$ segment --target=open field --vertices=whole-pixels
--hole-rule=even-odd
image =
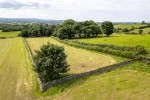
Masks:
[[[48,42],[62,46],[64,46],[65,50],[65,54],[66,53],[68,57],[67,59],[70,65],[70,69],[69,73],[78,73],[85,72],[96,69],[97,68],[101,67],[115,63],[117,62],[112,58],[109,56],[104,55],[102,54],[89,51],[85,50],[72,47],[65,45],[51,38],[29,38],[27,39],[26,39],[33,53],[35,52],[33,51],[39,49],[40,46],[42,46],[42,44],[46,44]]]
[[[48,89],[45,93],[40,93],[36,78],[35,73],[32,68],[30,60],[22,38],[18,37],[13,37],[15,38],[10,38],[0,39],[0,95],[0,99],[5,100],[21,100],[23,99],[32,100],[74,100],[78,99],[95,100],[103,99],[107,100],[112,99],[122,100],[127,99],[132,100],[136,99],[137,100],[148,100],[150,97],[150,84],[149,86],[150,78],[150,65],[146,65],[142,63],[138,62],[133,63],[126,66],[106,73],[93,75],[87,77],[57,85]],[[31,47],[34,54],[34,49],[38,49],[40,46],[48,41],[55,44],[60,45],[65,47],[65,51],[68,56],[68,60],[72,68],[75,66],[80,67],[76,69],[75,68],[70,71],[72,73],[76,73],[84,71],[93,70],[89,67],[92,66],[93,68],[100,67],[102,65],[116,63],[116,60],[109,56],[108,56],[94,52],[89,51],[68,46],[58,42],[51,38],[28,38],[27,40]],[[88,69],[85,69],[78,65],[82,62],[82,66],[83,65],[88,67]],[[82,59],[88,59],[89,64]],[[92,65],[96,64],[100,66],[93,67]],[[116,35],[112,38],[117,38],[118,35],[114,34]],[[149,35],[143,36],[145,38]],[[105,61],[101,60],[103,57]],[[102,37],[97,39],[103,39]],[[77,59],[73,59],[74,56]],[[120,36],[123,38],[123,35]],[[81,62],[78,62],[79,59]],[[9,37],[9,35],[5,37]]]
[[[27,52],[24,44],[22,38],[10,38],[8,39],[0,39],[0,58],[1,56],[0,63],[0,99],[3,100],[15,100],[28,99],[32,100],[35,98],[31,96],[32,93],[33,81],[35,81],[34,74],[30,61],[28,57],[28,53]]]
[[[100,75],[94,76],[87,79],[89,80],[85,80],[85,82],[81,84],[70,88],[66,94],[61,98],[64,100],[64,99],[67,100],[112,100],[110,99],[119,100],[148,100],[150,97],[150,87],[149,83],[150,79],[150,73],[144,73],[131,70],[121,70],[117,71],[113,71]]]
[[[17,37],[19,33],[19,31],[9,32],[2,32],[0,29],[0,37]]]
[[[149,44],[150,40],[150,35],[135,35],[119,34],[113,34],[112,36],[108,37],[102,37],[94,38],[82,39],[78,39],[79,41],[84,42],[99,44],[112,44],[122,46],[134,46],[141,45],[145,47],[149,52],[150,54],[150,42]]]
[[[137,28],[141,27],[142,26],[147,26],[143,24],[118,24],[113,26],[115,27],[113,28],[118,28],[125,29],[123,28],[131,29],[132,27]]]
[[[144,34],[148,34],[150,32],[150,28],[146,28],[142,29]],[[138,33],[139,29],[134,29],[136,30],[130,31],[133,32]]]

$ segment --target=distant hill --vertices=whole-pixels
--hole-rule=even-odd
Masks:
[[[59,24],[63,23],[64,20],[48,20],[44,19],[30,18],[0,18],[0,23],[4,22],[15,23],[44,23],[55,24]],[[138,24],[142,22],[140,22],[112,22],[115,24],[136,24],[134,23]],[[101,24],[103,22],[96,22],[97,24]]]
[[[63,20],[47,20],[43,19],[29,18],[0,18],[0,20],[1,24],[3,22],[16,23],[44,23],[55,24],[59,24],[63,22]]]

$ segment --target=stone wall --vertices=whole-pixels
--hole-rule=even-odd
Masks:
[[[29,47],[27,42],[25,38],[23,38],[25,45],[29,54],[30,60],[31,58],[32,66],[35,66],[35,63],[34,62],[32,53],[30,47]],[[41,92],[44,92],[44,85],[39,77],[39,75],[40,74],[36,73],[37,79]]]
[[[136,58],[134,59],[133,59],[119,63],[111,65],[96,69],[91,71],[78,74],[72,75],[58,79],[45,83],[43,83],[39,77],[38,73],[36,73],[37,79],[41,92],[43,92],[47,90],[49,88],[55,85],[66,82],[77,79],[90,75],[92,75],[98,73],[102,73],[106,71],[111,70],[117,67],[122,67],[137,60],[139,60],[142,58]],[[26,40],[23,38],[25,44],[29,54],[31,61],[32,61],[32,65],[35,66],[34,59],[33,61],[33,56],[31,50],[28,45]]]
[[[149,65],[150,63],[150,58],[146,57],[140,57],[140,61],[141,61]]]
[[[97,70],[94,70],[87,72],[82,73],[69,76],[55,80],[48,82],[44,84],[43,91],[44,91],[48,90],[46,89],[49,88],[55,85],[66,82],[77,79],[90,75],[92,75],[98,73],[102,73],[106,71],[111,70],[117,67],[122,67],[139,59],[137,58],[135,59],[130,60],[115,64],[111,65],[96,69]]]

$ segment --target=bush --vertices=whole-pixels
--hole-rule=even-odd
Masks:
[[[143,30],[140,29],[138,32],[139,34],[143,34]]]
[[[39,49],[41,50],[36,50],[36,56],[35,54],[34,59],[36,66],[34,67],[35,71],[39,74],[39,76],[43,82],[47,82],[51,80],[53,80],[59,77],[60,75],[60,73],[64,73],[68,71],[69,70],[69,66],[66,60],[67,57],[65,53],[64,52],[64,48],[62,47],[60,47],[56,45],[48,43],[49,44],[44,45]]]
[[[125,28],[121,31],[124,32],[129,32],[129,29]]]

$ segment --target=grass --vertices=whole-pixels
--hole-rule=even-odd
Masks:
[[[134,25],[134,28],[138,28],[142,26],[146,26],[143,24],[118,24],[113,26],[116,28],[118,28],[125,29],[123,28],[131,29]]]
[[[35,53],[34,51],[40,48],[41,45],[42,47],[42,45],[47,43],[48,42],[59,45],[60,46],[64,46],[65,50],[65,54],[66,53],[68,57],[67,59],[70,65],[70,69],[69,73],[73,74],[76,73],[86,72],[91,70],[95,70],[94,69],[108,65],[110,65],[114,63],[116,63],[116,62],[112,57],[108,56],[107,56],[103,54],[98,53],[89,51],[82,49],[71,47],[58,42],[58,41],[55,40],[49,37],[50,38],[28,38],[27,41],[34,55]]]
[[[113,71],[99,75],[90,77],[82,83],[79,85],[75,85],[68,90],[61,98],[63,100],[63,99],[68,100],[108,100],[112,99],[117,100],[142,100],[148,100],[150,97],[150,87],[149,83],[150,77],[150,73],[139,72],[132,70],[120,70],[116,71]]]
[[[150,79],[150,65],[147,65],[140,62],[136,62],[128,65],[124,67],[120,68],[104,73],[98,73],[98,74],[86,77],[61,84],[60,84],[48,89],[45,93],[40,93],[35,74],[32,68],[28,53],[23,42],[23,39],[19,37],[15,37],[13,38],[8,38],[0,39],[0,95],[0,99],[3,100],[20,100],[24,99],[31,100],[84,100],[100,100],[98,99],[106,100],[113,99],[118,100],[122,100],[126,99],[131,100],[148,100],[150,97],[150,87],[149,83]],[[65,47],[66,51],[69,55],[69,51],[67,51],[67,49],[71,49],[70,53],[74,53],[76,49],[77,49],[77,53],[86,52],[88,52],[83,55],[89,55],[87,54],[91,53],[97,57],[99,57],[95,55],[100,55],[103,57],[107,57],[113,60],[114,62],[114,59],[108,56],[88,51],[67,46],[60,43],[50,38],[31,38],[27,39],[31,46],[38,49],[40,45],[49,41]],[[83,57],[78,55],[79,57]],[[8,37],[10,36],[5,36]]]
[[[102,37],[94,38],[82,39],[78,39],[79,41],[84,42],[99,44],[112,44],[122,46],[134,46],[141,45],[145,47],[149,52],[150,54],[150,42],[149,44],[150,40],[150,35],[135,35],[119,34],[113,34],[112,36],[108,37]]]
[[[8,32],[4,32],[0,31],[0,38],[13,37],[17,37],[19,33],[19,31]]]
[[[142,29],[144,34],[148,34],[150,32],[150,28],[146,28]],[[134,29],[136,30],[130,31],[133,32],[138,33],[139,29]]]
[[[32,69],[32,67],[30,61],[28,57],[28,53],[27,52],[24,44],[22,38],[7,38],[5,39],[0,39],[0,58],[1,56],[0,63],[0,99],[3,100],[17,100],[26,99],[34,99],[34,96],[32,96],[33,81],[35,81],[34,73]]]

